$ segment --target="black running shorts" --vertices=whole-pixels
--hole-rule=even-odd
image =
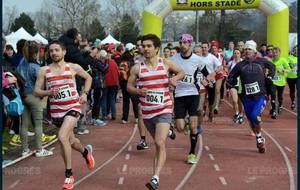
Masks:
[[[197,116],[198,114],[199,99],[199,95],[190,95],[192,96],[175,97],[174,101],[174,105],[175,119],[184,119],[187,112],[189,115],[190,116]]]

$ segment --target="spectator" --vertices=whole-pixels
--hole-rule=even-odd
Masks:
[[[25,39],[22,39],[18,41],[16,45],[17,47],[17,52],[14,56],[12,60],[12,64],[15,69],[16,69],[20,62],[23,58],[23,48],[26,41]]]
[[[7,46],[6,44],[5,50],[3,56],[4,57],[3,64],[3,69],[6,71],[14,71],[15,69],[12,64],[12,59],[15,54],[15,52],[12,46],[8,44]]]

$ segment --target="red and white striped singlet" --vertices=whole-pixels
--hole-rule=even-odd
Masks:
[[[164,114],[170,114],[173,112],[172,105],[173,104],[170,96],[169,87],[169,82],[168,73],[164,66],[161,58],[159,58],[158,63],[156,69],[153,71],[151,71],[144,62],[138,63],[140,65],[140,69],[138,77],[137,85],[139,89],[145,88],[149,90],[146,96],[139,95],[141,108],[143,119],[150,119],[156,116]]]
[[[68,111],[73,110],[77,111],[81,114],[81,105],[79,102],[79,97],[78,93],[76,89],[76,84],[72,76],[70,65],[66,63],[65,67],[64,68],[64,72],[60,75],[52,73],[50,67],[47,67],[46,72],[46,81],[47,89],[49,90],[53,88],[59,88],[59,94],[55,96],[50,96],[48,97],[50,101],[50,110],[51,116],[54,120],[55,119],[63,118]]]

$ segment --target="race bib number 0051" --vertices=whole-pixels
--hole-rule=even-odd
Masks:
[[[53,96],[54,98],[54,99],[58,100],[67,99],[70,97],[71,97],[71,87],[70,89],[69,85],[65,85],[67,86],[63,86],[59,88],[59,92],[58,94]]]
[[[164,102],[164,92],[158,92],[148,91],[146,97],[145,96],[145,101],[146,103],[157,104],[163,104]]]
[[[245,89],[246,95],[250,95],[259,93],[260,92],[260,88],[259,87],[258,82],[253,82],[255,83],[245,84]]]

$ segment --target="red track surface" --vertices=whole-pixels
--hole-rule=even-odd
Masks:
[[[175,141],[168,140],[167,149],[167,161],[161,176],[159,189],[168,190],[178,189],[189,190],[197,189],[214,190],[224,189],[237,190],[242,189],[285,190],[292,189],[291,181],[295,184],[293,189],[297,189],[296,178],[296,144],[297,116],[285,110],[275,121],[268,117],[269,108],[266,109],[263,118],[263,135],[266,139],[266,145],[267,149],[265,154],[259,154],[256,149],[255,138],[248,135],[247,121],[243,125],[233,124],[232,120],[233,110],[225,101],[220,106],[220,111],[213,123],[204,123],[205,132],[199,139],[198,144],[200,144],[198,151],[200,158],[198,164],[193,167],[185,163],[189,147],[189,137],[178,133]],[[145,184],[152,175],[152,166],[154,151],[154,143],[148,134],[147,139],[150,145],[150,150],[140,151],[136,150],[136,145],[139,140],[139,135],[133,124],[119,124],[120,121],[109,122],[107,127],[101,127],[89,126],[91,134],[79,137],[84,144],[89,143],[93,145],[96,164],[95,168],[92,172],[87,169],[84,160],[80,154],[73,152],[73,170],[76,184],[74,189],[85,190],[101,190],[122,189],[126,190],[145,189]],[[25,190],[36,190],[45,189],[54,190],[61,189],[64,178],[64,167],[58,144],[54,144],[54,156],[46,158],[39,158],[31,157],[3,170],[4,189]],[[285,95],[285,102],[289,102],[289,96]],[[289,103],[285,103],[285,107],[289,109]],[[273,140],[277,142],[283,152],[278,147]]]

